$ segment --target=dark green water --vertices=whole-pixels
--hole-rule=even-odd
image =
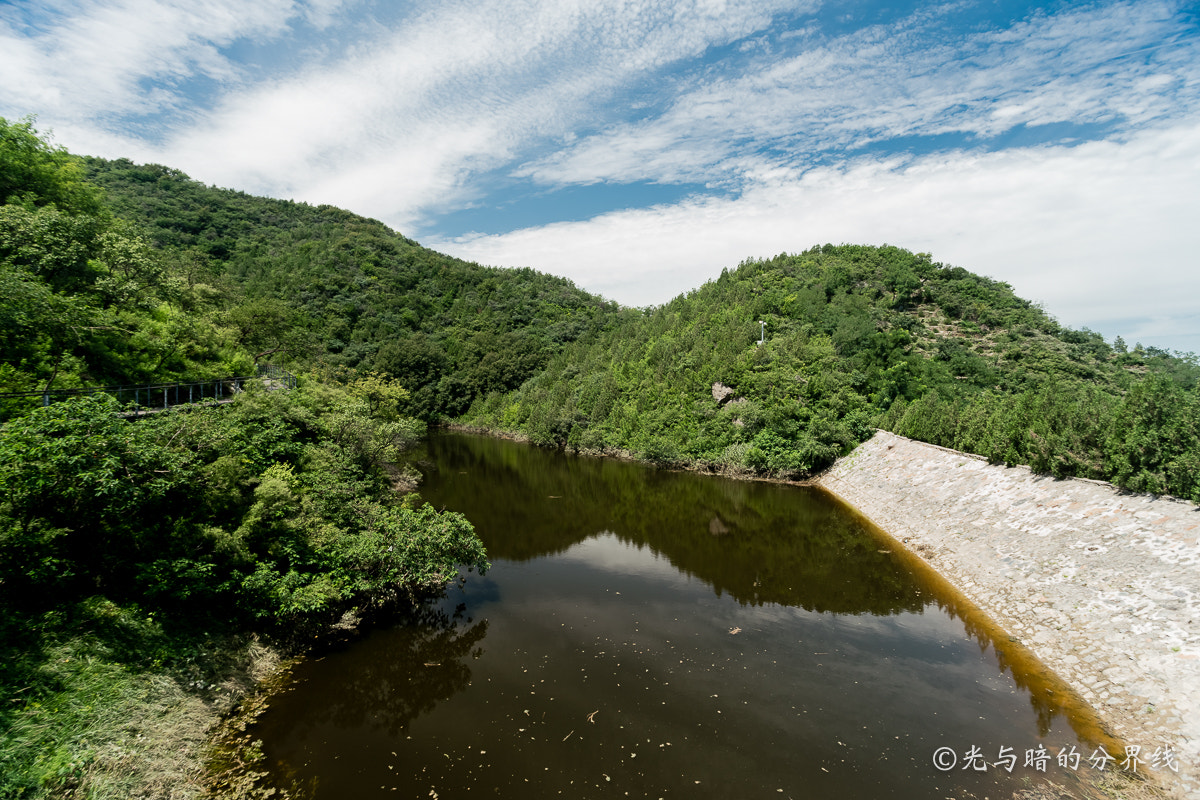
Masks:
[[[1000,647],[974,613],[820,490],[657,471],[629,463],[572,457],[478,436],[434,435],[422,456],[423,498],[469,517],[487,545],[494,568],[482,577],[472,574],[419,620],[373,632],[343,650],[300,665],[292,688],[275,699],[256,730],[275,772],[312,789],[317,798],[423,797],[878,798],[1006,797],[1045,778],[1069,785],[1077,775],[1052,758],[1065,745],[1091,754],[1086,720],[1063,709],[1066,696],[1007,644]],[[1052,755],[1045,774],[1024,765],[1025,751],[1042,745]],[[989,764],[986,772],[961,769],[965,753],[977,745]],[[932,764],[939,746],[955,750],[959,765],[943,773]],[[1011,773],[992,765],[1010,747],[1018,759]]]

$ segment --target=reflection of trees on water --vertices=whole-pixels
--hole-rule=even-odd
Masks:
[[[1026,692],[1036,719],[1039,735],[1045,737],[1050,733],[1055,717],[1064,716],[1080,740],[1093,746],[1102,744],[1111,752],[1121,752],[1124,746],[1107,728],[1087,703],[1058,676],[1041,663],[1030,650],[995,626],[981,611],[947,586],[947,590],[937,594],[936,604],[943,611],[960,622],[969,636],[978,644],[983,654],[990,649],[1001,672],[1009,674],[1018,688]]]
[[[426,481],[421,493],[436,506],[464,512],[476,526],[492,559],[527,560],[559,553],[605,530],[614,533],[620,540],[666,557],[674,567],[747,605],[780,604],[818,612],[890,614],[920,610],[928,600],[912,576],[861,523],[818,490],[657,470],[637,464],[603,459],[581,458],[483,437],[431,436],[428,453],[436,468],[426,465]]]
[[[1041,736],[1048,734],[1056,717],[1064,714],[1082,742],[1118,744],[1089,707],[1025,648],[1008,637],[941,579],[909,567],[910,560],[893,553],[864,523],[818,490],[663,471],[615,460],[576,457],[486,437],[453,435],[430,437],[424,496],[437,506],[462,511],[474,522],[494,559],[526,560],[562,552],[600,531],[612,531],[624,542],[662,554],[678,569],[747,605],[778,604],[819,612],[880,615],[920,611],[931,602],[959,621],[984,653],[990,649],[999,665],[1029,697]]]
[[[404,732],[416,718],[468,686],[472,677],[468,660],[482,655],[481,642],[487,634],[487,621],[466,622],[431,605],[425,605],[407,614],[393,627],[355,643],[356,653],[354,668],[325,679],[337,683],[326,687],[306,686],[305,695],[322,697],[322,704],[292,709],[286,698],[279,698],[265,724],[287,733],[288,738],[304,738],[304,729],[328,727],[350,730],[372,728],[394,735]],[[264,740],[279,739],[274,733],[264,729],[260,734]]]

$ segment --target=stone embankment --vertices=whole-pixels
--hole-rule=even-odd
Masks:
[[[1156,748],[1172,750],[1178,772],[1160,766],[1150,771],[1168,791],[1179,797],[1200,798],[1200,508],[1186,501],[1124,492],[1106,483],[1035,475],[1024,467],[1006,468],[975,457],[880,432],[822,476],[818,483],[850,504],[943,576],[1000,627],[1018,639],[1089,702],[1108,727],[1127,744],[1142,747],[1140,757],[1146,764]]]

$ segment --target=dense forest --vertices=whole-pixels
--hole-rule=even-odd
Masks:
[[[665,464],[792,477],[808,476],[831,464],[880,427],[912,438],[983,455],[996,463],[1023,464],[1054,475],[1104,479],[1134,490],[1169,494],[1200,501],[1200,367],[1194,357],[1105,341],[1098,333],[1065,329],[1038,307],[1013,295],[1012,287],[895,247],[824,246],[797,254],[747,262],[698,289],[657,308],[622,311],[615,324],[562,350],[542,372],[514,392],[479,399],[464,418],[483,427],[521,431],[540,444],[599,451],[622,451]]]
[[[743,264],[657,308],[623,309],[560,278],[525,269],[492,269],[435,253],[371,220],[331,207],[260,198],[204,185],[169,167],[74,156],[45,142],[30,122],[0,122],[0,688],[0,797],[130,796],[175,755],[147,744],[164,737],[158,709],[197,700],[217,709],[217,687],[259,636],[296,645],[343,617],[394,606],[455,576],[459,567],[486,568],[486,555],[465,519],[434,511],[407,493],[400,453],[431,423],[456,423],[521,434],[539,445],[633,456],[669,466],[789,479],[813,475],[880,428],[1059,476],[1082,476],[1200,501],[1200,365],[1195,358],[1065,328],[1009,286],[895,247],[828,245]],[[127,418],[107,394],[52,402],[1,394],[248,375],[269,361],[300,374],[299,388],[284,392],[254,385],[220,408]]]
[[[159,166],[87,159],[87,176],[105,189],[114,214],[133,222],[158,252],[171,254],[190,289],[209,298],[207,308],[219,308],[235,341],[258,356],[304,364],[324,363],[382,372],[399,380],[410,394],[404,410],[423,419],[449,418],[465,411],[475,397],[517,388],[563,346],[600,325],[616,306],[580,290],[567,280],[526,269],[500,270],[458,260],[422,247],[377,222],[328,206],[315,207],[208,188],[177,171]]]

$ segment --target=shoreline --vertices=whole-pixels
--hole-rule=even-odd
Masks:
[[[1035,475],[1026,467],[991,466],[986,460],[880,431],[813,481],[858,512],[937,573],[1077,692],[1119,740],[1141,749],[1137,755],[1146,773],[1175,798],[1200,798],[1200,622],[1200,508],[1183,500],[1126,493],[1106,483]],[[1149,767],[1155,748],[1171,748],[1178,773],[1163,766]]]
[[[1011,642],[992,642],[1014,658],[1034,657],[1051,671],[1046,685],[1069,689],[1102,736],[1140,747],[1141,774],[1170,797],[1200,799],[1200,621],[1200,563],[1200,508],[1186,501],[1127,493],[1104,482],[1035,475],[1027,468],[987,464],[985,458],[879,432],[824,472],[805,480],[784,480],[696,468],[689,471],[738,479],[819,487],[841,501],[957,593]],[[437,426],[444,430],[528,442],[521,434],[458,424]],[[1172,747],[1179,772],[1147,768],[1155,747]],[[581,455],[651,463],[626,452],[579,452]],[[1127,797],[1128,781],[1114,785],[1113,797]],[[223,715],[225,725],[243,715]]]

